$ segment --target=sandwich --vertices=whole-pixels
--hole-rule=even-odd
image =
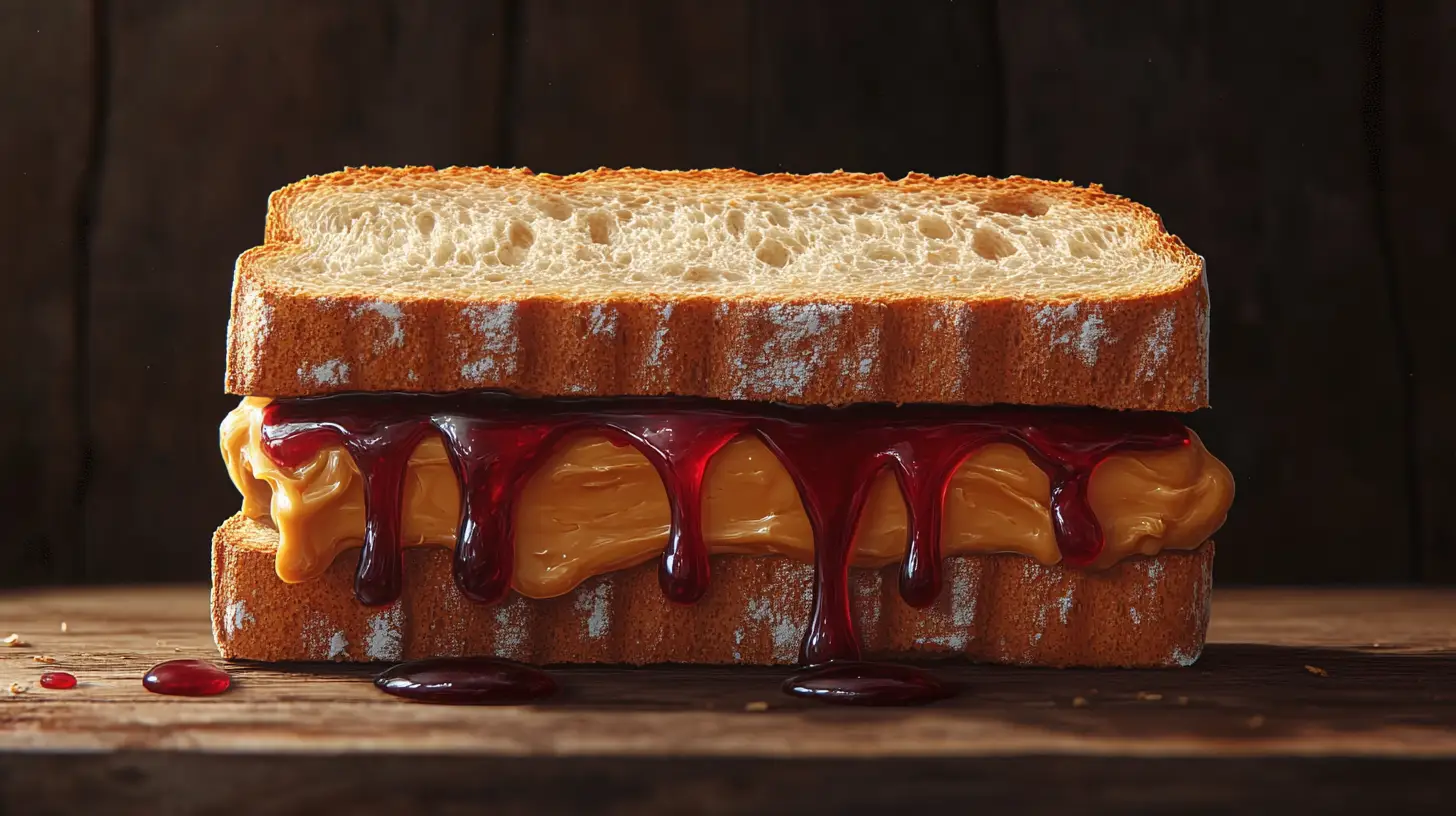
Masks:
[[[1204,263],[1147,208],[1094,187],[1012,178],[650,171],[604,169],[565,177],[494,168],[361,168],[305,179],[271,195],[263,243],[236,262],[225,387],[242,401],[221,423],[221,451],[243,503],[213,536],[213,631],[223,658],[267,661],[377,661],[484,655],[529,663],[818,664],[846,659],[954,659],[1051,666],[1188,666],[1203,650],[1216,533],[1233,499],[1232,476],[1178,416],[1207,406],[1209,301]]]

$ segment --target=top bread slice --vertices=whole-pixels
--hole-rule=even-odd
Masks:
[[[563,177],[494,168],[361,168],[305,179],[272,194],[263,245],[244,252],[236,267],[225,387],[235,394],[281,397],[348,391],[502,389],[530,396],[679,395],[831,405],[855,402],[1074,405],[1133,410],[1190,411],[1207,405],[1208,296],[1203,262],[1143,206],[1091,187],[1026,179],[831,174],[762,176],[735,170],[668,172],[605,169]]]

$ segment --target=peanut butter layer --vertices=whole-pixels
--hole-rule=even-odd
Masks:
[[[584,434],[562,443],[528,481],[517,503],[515,589],[529,598],[561,596],[592,576],[642,563],[660,554],[669,536],[668,494],[652,466],[637,450]],[[345,449],[323,448],[313,460],[297,468],[279,467],[261,448],[264,398],[248,397],[228,415],[221,426],[221,446],[231,477],[244,496],[243,513],[252,519],[270,519],[280,534],[275,566],[280,579],[292,583],[320,577],[339,553],[360,543],[365,521],[362,479]],[[1107,567],[1133,554],[1198,548],[1223,522],[1234,495],[1231,474],[1195,437],[1186,448],[1111,455],[1092,473],[1088,500],[1105,531],[1106,545],[1093,567]],[[1061,561],[1050,518],[1050,481],[1018,446],[995,443],[979,449],[963,462],[947,489],[942,531],[942,554],[1019,553],[1049,565]],[[709,462],[704,485],[704,535],[712,554],[777,554],[812,562],[813,536],[795,485],[777,458],[756,437],[744,436],[728,444]],[[459,514],[459,488],[440,439],[430,435],[410,458],[404,498],[403,546],[454,546]],[[905,549],[907,510],[893,475],[883,471],[872,487],[855,536],[854,565],[873,568],[900,560]]]

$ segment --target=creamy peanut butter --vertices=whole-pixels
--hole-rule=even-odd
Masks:
[[[528,481],[517,503],[515,589],[530,598],[563,595],[588,577],[641,563],[660,554],[669,536],[668,493],[648,460],[635,450],[598,437],[580,436],[561,444]],[[221,447],[232,479],[244,496],[243,512],[254,519],[270,519],[280,536],[275,568],[282,581],[299,582],[319,576],[342,551],[360,545],[365,522],[363,484],[349,454],[340,447],[325,448],[301,468],[280,468],[261,449],[264,398],[248,397],[230,413],[221,425]],[[1170,450],[1115,454],[1103,461],[1090,477],[1089,502],[1105,531],[1105,548],[1093,566],[1105,567],[1133,554],[1197,548],[1222,524],[1233,497],[1233,479],[1224,465],[1207,452],[1195,434],[1190,445]],[[993,443],[977,450],[960,465],[947,490],[941,541],[943,555],[1018,552],[1049,565],[1061,560],[1049,514],[1050,482],[1019,446]],[[704,536],[712,553],[775,554],[813,561],[811,528],[793,481],[780,462],[755,436],[729,442],[709,463],[704,482]],[[404,500],[402,546],[454,546],[460,509],[459,488],[440,438],[430,435],[410,458]],[[877,567],[901,559],[906,545],[907,510],[894,475],[883,471],[872,487],[855,536],[854,564]]]

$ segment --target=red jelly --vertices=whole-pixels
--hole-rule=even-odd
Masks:
[[[855,526],[873,479],[886,467],[896,475],[907,501],[910,526],[899,584],[902,596],[916,607],[931,604],[941,591],[940,516],[949,481],[960,463],[981,445],[1002,442],[1020,446],[1050,479],[1053,529],[1066,566],[1092,563],[1103,547],[1103,532],[1086,498],[1091,474],[1104,457],[1119,451],[1167,448],[1190,444],[1189,431],[1172,415],[1075,409],[972,409],[950,406],[859,405],[838,409],[678,398],[567,399],[529,400],[480,391],[449,394],[361,393],[274,401],[265,411],[262,440],[269,455],[282,466],[299,466],[325,445],[340,444],[352,454],[365,486],[366,526],[355,585],[359,601],[373,606],[397,600],[402,584],[400,540],[404,476],[410,454],[426,433],[440,433],[463,490],[453,574],[461,592],[475,602],[491,603],[506,597],[513,572],[513,505],[537,464],[566,436],[580,432],[604,434],[640,451],[656,467],[667,489],[671,513],[669,540],[659,566],[660,585],[668,599],[689,604],[702,596],[710,582],[708,550],[700,528],[703,474],[712,455],[735,436],[754,433],[776,454],[797,485],[815,536],[815,581],[811,623],[801,645],[801,660],[808,665],[859,659],[860,650],[851,615],[848,575]]]
[[[41,686],[46,689],[63,690],[74,688],[77,684],[77,678],[73,675],[67,672],[56,671],[54,672],[46,672],[42,674],[39,681]]]
[[[441,704],[500,705],[521,704],[551,696],[558,688],[553,678],[541,670],[511,661],[488,658],[435,658],[400,664],[380,674],[375,681],[376,687],[389,694],[420,702]]]
[[[813,667],[788,679],[783,685],[784,693],[840,704],[874,706],[897,706],[920,705],[953,696],[956,690],[925,670],[901,665],[846,661]]]
[[[161,663],[151,668],[143,679],[143,686],[149,691],[161,694],[196,697],[216,695],[227,691],[231,684],[230,676],[226,671],[206,661],[194,659],[179,659]]]

